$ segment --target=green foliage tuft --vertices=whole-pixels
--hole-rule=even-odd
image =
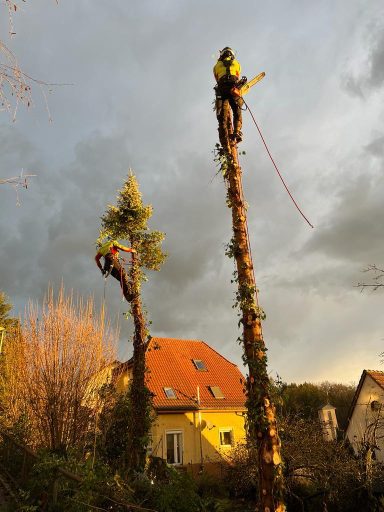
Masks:
[[[144,269],[158,271],[165,260],[166,255],[162,250],[161,245],[166,235],[159,231],[151,231],[148,227],[148,222],[152,215],[153,209],[151,205],[143,205],[142,200],[142,195],[140,191],[136,177],[131,173],[118,193],[116,206],[109,205],[105,213],[101,219],[102,223],[99,236],[97,242],[99,246],[106,237],[110,237],[114,239],[125,240],[136,250],[139,256],[139,264],[141,271],[140,278],[145,281]]]

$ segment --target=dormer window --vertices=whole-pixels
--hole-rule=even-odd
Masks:
[[[217,399],[224,399],[225,397],[220,387],[218,386],[209,386],[209,389],[214,397]]]
[[[173,388],[169,387],[164,387],[163,389],[165,394],[168,399],[177,399],[177,397],[176,393]]]
[[[204,362],[204,361],[198,359],[194,359],[192,360],[197,370],[202,371],[207,371],[207,368]]]

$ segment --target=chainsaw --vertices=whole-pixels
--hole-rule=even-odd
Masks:
[[[259,74],[251,80],[247,81],[245,77],[242,78],[238,83],[238,84],[231,89],[231,93],[235,96],[239,96],[241,97],[248,93],[251,87],[264,78],[266,72],[262,72]]]

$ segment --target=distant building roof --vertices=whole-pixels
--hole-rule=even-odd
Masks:
[[[318,408],[318,410],[333,410],[337,408],[335,407],[329,403],[327,403],[327,404]]]
[[[245,410],[245,396],[243,390],[244,378],[237,366],[228,360],[202,341],[154,337],[150,342],[146,356],[147,374],[147,385],[154,395],[154,405],[157,410],[180,410],[190,409],[194,410],[198,409],[197,396],[197,389],[199,386],[200,402],[200,409],[226,409]],[[122,364],[122,368],[128,369],[132,364],[132,360]]]
[[[384,388],[384,371],[368,370],[363,370],[359,383],[356,389],[354,397],[349,410],[346,430],[347,430],[351,418],[360,393],[362,387],[366,377],[368,376],[372,378],[383,390]]]
[[[383,371],[365,370],[364,369],[363,375],[366,374],[370,376],[378,385],[384,389],[384,373]]]

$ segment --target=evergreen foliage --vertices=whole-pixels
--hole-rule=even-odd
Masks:
[[[146,280],[144,270],[150,270],[159,271],[167,255],[162,251],[161,244],[165,237],[165,234],[159,231],[150,230],[148,226],[148,222],[153,213],[153,209],[151,205],[143,205],[142,197],[136,177],[131,171],[122,188],[118,192],[116,206],[108,205],[106,213],[101,217],[102,225],[97,243],[100,245],[103,239],[107,237],[128,241],[132,247],[137,251],[139,258],[139,274],[140,280]]]
[[[142,282],[147,280],[146,270],[159,270],[164,261],[166,256],[162,249],[161,244],[165,236],[163,232],[150,230],[147,224],[153,213],[152,205],[143,205],[142,197],[137,180],[131,170],[122,188],[118,193],[116,206],[109,205],[106,212],[102,217],[101,229],[98,244],[106,237],[128,241],[130,245],[136,252],[132,257],[132,261],[128,275],[134,296],[130,304],[130,310],[134,323],[132,376],[129,394],[131,414],[127,416],[127,430],[128,434],[125,458],[129,472],[143,472],[145,467],[146,450],[149,440],[149,433],[151,425],[151,418],[149,412],[151,408],[151,395],[145,384],[145,356],[150,338],[147,321],[143,310],[140,292]]]

